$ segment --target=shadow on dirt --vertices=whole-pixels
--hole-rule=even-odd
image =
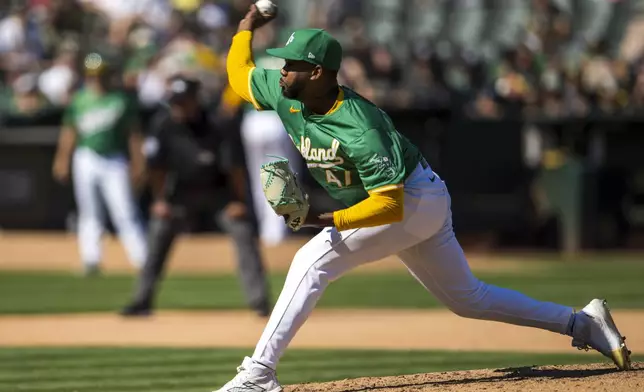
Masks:
[[[507,373],[500,377],[504,379],[518,379],[541,378],[557,379],[570,378],[582,378],[596,376],[613,373],[617,373],[620,371],[614,368],[594,369],[571,369],[549,368],[538,368],[534,366],[527,366],[523,367],[515,367],[495,370],[494,373]],[[643,369],[637,369],[638,371]]]
[[[572,369],[549,367],[526,366],[524,367],[517,367],[498,369],[482,373],[475,371],[471,372],[465,371],[452,373],[450,379],[440,380],[446,373],[433,375],[423,374],[405,376],[400,382],[388,382],[384,379],[374,382],[355,380],[353,385],[347,385],[343,386],[339,383],[326,384],[327,388],[321,389],[315,388],[307,389],[307,385],[302,385],[286,390],[290,392],[319,391],[326,390],[336,392],[381,391],[392,389],[397,390],[407,388],[433,387],[465,385],[479,383],[489,383],[538,379],[554,379],[559,380],[588,378],[621,372],[617,369],[610,367],[590,369]],[[637,366],[629,372],[644,372],[644,366]]]

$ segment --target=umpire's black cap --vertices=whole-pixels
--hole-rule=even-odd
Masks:
[[[182,76],[177,76],[170,78],[168,88],[168,99],[170,103],[182,102],[185,98],[190,97],[195,97],[198,95],[200,88],[200,83],[198,80]]]

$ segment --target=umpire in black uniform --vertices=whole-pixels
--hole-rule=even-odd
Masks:
[[[169,81],[168,108],[163,108],[153,117],[144,148],[153,200],[151,208],[148,247],[149,256],[138,278],[133,301],[120,312],[124,316],[147,315],[152,311],[156,285],[161,278],[168,254],[176,236],[181,230],[180,224],[201,214],[207,214],[215,219],[220,227],[231,235],[237,250],[240,280],[246,295],[248,306],[264,317],[270,313],[268,285],[260,254],[258,241],[249,208],[246,174],[240,140],[236,138],[234,133],[220,129],[199,101],[200,85],[198,81],[178,76]]]

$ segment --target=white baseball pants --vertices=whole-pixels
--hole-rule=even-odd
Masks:
[[[79,248],[82,261],[85,265],[94,265],[102,262],[102,253],[101,238],[104,231],[104,215],[101,206],[101,195],[105,202],[120,240],[124,247],[130,262],[138,269],[144,264],[147,254],[147,247],[144,231],[140,223],[131,187],[128,162],[125,156],[104,157],[89,149],[79,148],[74,152],[73,163],[73,172],[74,188],[78,210],[78,226]]]
[[[260,176],[260,169],[261,165],[273,160],[269,155],[280,156],[288,158],[293,169],[297,169],[297,163],[301,158],[288,135],[278,115],[272,111],[257,111],[253,110],[245,113],[241,126],[241,133],[246,156],[254,208],[257,216],[260,238],[264,244],[270,246],[279,244],[288,234],[288,228],[284,223],[283,218],[277,215],[270,206],[263,192]]]
[[[274,369],[294,336],[306,320],[329,283],[357,266],[395,254],[400,258],[417,281],[452,311],[462,317],[497,321],[524,326],[539,328],[566,335],[573,311],[571,307],[535,300],[515,291],[486,284],[473,275],[462,250],[453,232],[451,216],[451,201],[445,184],[436,175],[434,183],[430,180],[434,175],[432,171],[419,166],[405,183],[405,216],[402,222],[377,227],[356,229],[340,232],[330,228],[325,229],[300,249],[294,257],[282,291],[253,355],[253,359]]]

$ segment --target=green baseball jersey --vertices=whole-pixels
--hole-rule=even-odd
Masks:
[[[115,91],[100,95],[96,94],[89,90],[81,90],[74,95],[71,103],[66,110],[63,121],[64,125],[72,127],[77,133],[77,146],[89,148],[102,155],[121,153],[127,154],[128,136],[138,116],[136,103],[123,92]]]
[[[280,71],[256,68],[252,71],[250,86],[254,105],[258,110],[271,109],[278,113],[288,133],[305,160],[312,177],[334,198],[349,207],[367,198],[369,191],[402,185],[406,179],[424,158],[415,145],[397,131],[388,115],[375,105],[348,88],[342,85],[340,95],[333,109],[325,115],[314,114],[306,109],[301,102],[285,98],[279,85]]]

